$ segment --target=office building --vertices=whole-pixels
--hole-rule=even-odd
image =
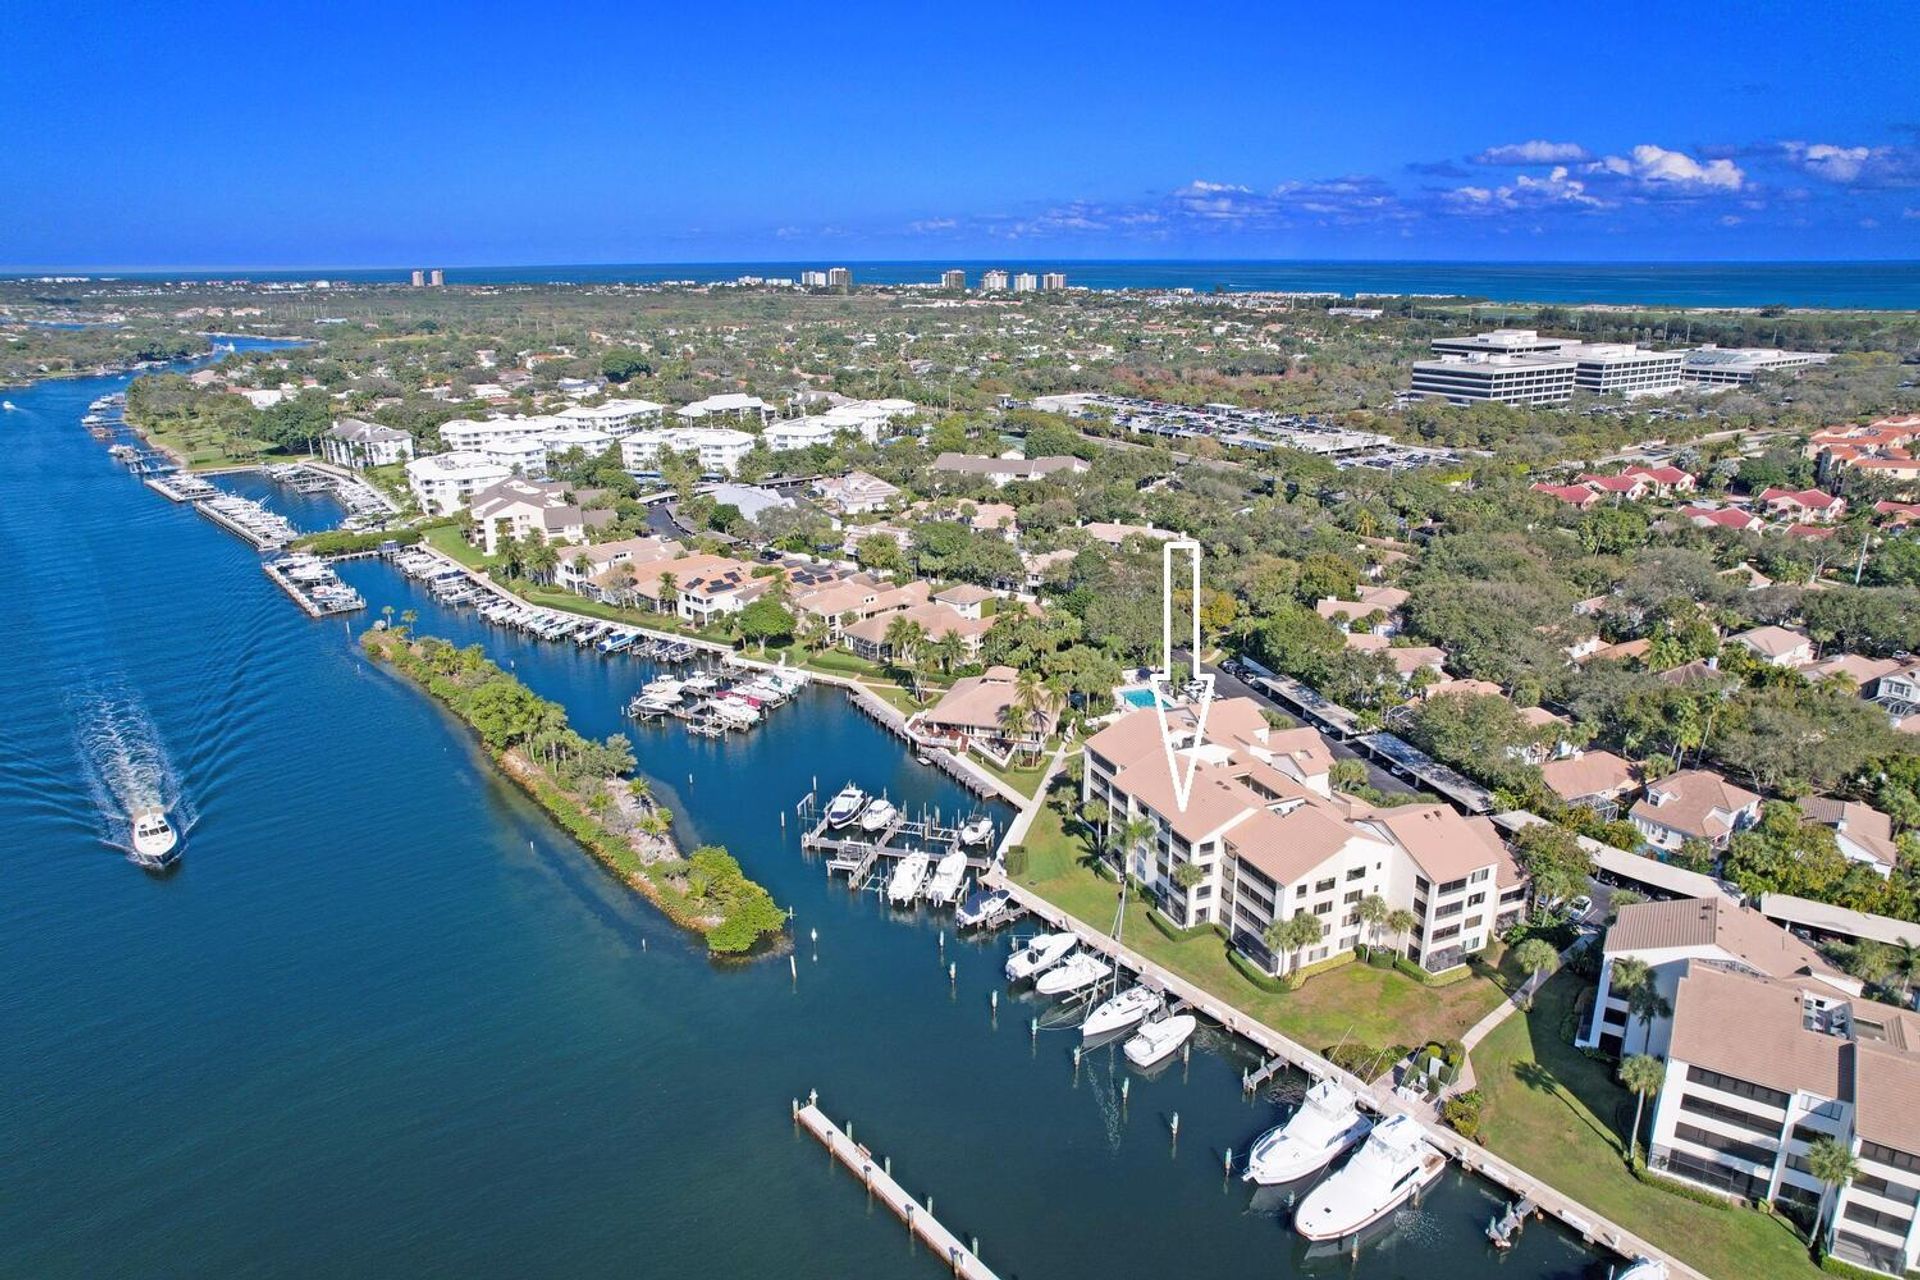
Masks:
[[[1575,340],[1546,337],[1531,329],[1497,329],[1477,334],[1438,338],[1431,342],[1431,349],[1437,355],[1475,356],[1480,355],[1529,355],[1552,354],[1575,344]]]
[[[1681,373],[1688,382],[1708,386],[1748,385],[1760,374],[1791,370],[1825,363],[1831,359],[1829,354],[1754,348],[1724,348],[1708,345],[1686,353]]]
[[[1679,351],[1654,351],[1628,344],[1570,344],[1558,353],[1576,359],[1575,385],[1580,389],[1598,394],[1618,394],[1629,398],[1670,392],[1683,386],[1682,366],[1686,353]]]
[[[1456,405],[1490,401],[1512,404],[1558,405],[1566,403],[1574,389],[1577,361],[1564,355],[1518,354],[1443,355],[1437,359],[1417,361],[1412,365],[1412,390],[1416,395],[1440,395]]]
[[[948,269],[942,273],[941,284],[942,289],[957,291],[964,291],[966,287],[966,278],[964,270],[954,269]]]

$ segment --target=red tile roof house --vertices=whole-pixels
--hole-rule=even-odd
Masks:
[[[1779,518],[1825,522],[1836,520],[1842,516],[1846,508],[1845,499],[1818,489],[1793,490],[1770,486],[1762,492],[1759,499],[1770,513]]]
[[[1813,641],[1805,634],[1783,627],[1770,625],[1757,627],[1733,635],[1730,640],[1746,648],[1763,661],[1775,666],[1796,669],[1813,664],[1815,657]]]
[[[1678,850],[1687,839],[1702,840],[1717,849],[1724,849],[1732,834],[1758,821],[1762,798],[1707,770],[1686,770],[1648,784],[1645,796],[1632,807],[1629,817],[1651,847],[1669,851]]]
[[[1699,528],[1724,528],[1739,531],[1756,531],[1764,527],[1764,519],[1750,512],[1732,507],[1713,508],[1697,506],[1689,506],[1681,509],[1680,515]]]
[[[1664,497],[1676,493],[1693,493],[1697,487],[1696,477],[1680,468],[1669,466],[1652,467],[1644,465],[1634,465],[1624,469],[1621,475],[1642,478],[1649,482],[1658,496]]]
[[[1408,591],[1393,587],[1362,585],[1357,592],[1358,599],[1351,601],[1329,597],[1316,601],[1316,612],[1323,618],[1349,623],[1379,614],[1386,620],[1369,629],[1378,634],[1391,636],[1397,630],[1396,619],[1398,612],[1408,599]]]
[[[1905,503],[1894,501],[1882,501],[1875,504],[1874,511],[1884,518],[1883,523],[1890,527],[1904,527],[1920,519],[1920,503]]]
[[[1600,502],[1604,496],[1596,490],[1582,484],[1561,486],[1543,482],[1537,482],[1530,486],[1531,491],[1550,495],[1562,502],[1584,510]]]
[[[1629,501],[1639,501],[1654,490],[1651,482],[1642,477],[1630,474],[1606,475],[1592,473],[1580,476],[1578,484],[1598,491],[1605,496],[1620,498]]]

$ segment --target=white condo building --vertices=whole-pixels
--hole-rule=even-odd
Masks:
[[[622,466],[630,472],[657,472],[662,450],[669,450],[678,453],[690,452],[696,454],[703,473],[733,475],[740,462],[752,449],[758,437],[746,432],[725,428],[699,427],[682,427],[634,433],[621,439]]]
[[[477,452],[456,451],[417,458],[406,464],[408,487],[423,512],[431,516],[453,515],[462,510],[473,493],[512,477],[513,470]]]
[[[730,417],[745,421],[750,420],[767,421],[772,415],[772,410],[762,399],[740,393],[723,393],[691,403],[675,411],[677,417],[685,421],[697,421],[711,417]]]
[[[1007,291],[1009,281],[1008,273],[1001,269],[988,269],[981,274],[980,289],[985,292]]]
[[[593,428],[613,435],[662,424],[665,406],[643,399],[614,399],[595,406],[573,406],[555,415],[571,426]]]
[[[1018,293],[1036,292],[1039,288],[1039,280],[1036,274],[1028,272],[1022,272],[1015,276],[1013,282],[1013,290]]]
[[[413,439],[407,432],[354,418],[344,418],[336,421],[320,441],[323,455],[329,462],[355,470],[370,466],[381,466],[409,460],[414,456]]]

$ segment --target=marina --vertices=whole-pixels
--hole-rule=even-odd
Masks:
[[[968,818],[944,816],[937,810],[910,816],[882,796],[868,800],[854,787],[844,788],[837,798],[860,794],[863,806],[855,819],[841,819],[832,804],[821,806],[816,785],[795,804],[794,812],[804,828],[800,840],[803,851],[823,857],[829,874],[842,874],[855,891],[885,892],[893,905],[908,906],[926,896],[936,905],[951,905],[966,897],[966,887],[957,877],[970,875],[974,884],[995,864],[992,819],[981,814]],[[945,877],[939,894],[929,894],[927,875],[937,857]],[[975,923],[982,926],[987,919],[1011,918],[1011,899]],[[921,868],[916,878],[894,879],[904,866]],[[853,833],[843,834],[849,826],[857,827]]]
[[[365,608],[365,601],[357,591],[343,583],[325,560],[318,556],[302,554],[288,554],[262,561],[263,571],[311,616],[316,618],[357,611]]]

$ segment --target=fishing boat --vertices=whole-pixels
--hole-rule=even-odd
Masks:
[[[1310,1241],[1336,1240],[1355,1233],[1385,1217],[1444,1173],[1446,1158],[1428,1142],[1423,1128],[1409,1115],[1397,1114],[1375,1126],[1357,1154],[1342,1168],[1312,1190],[1298,1205],[1294,1219],[1296,1231]]]
[[[911,904],[919,897],[925,884],[931,863],[929,857],[923,853],[915,852],[904,857],[896,867],[888,884],[888,896],[891,903],[898,905]]]
[[[956,925],[962,929],[986,926],[997,921],[1009,908],[1013,898],[1006,889],[989,890],[977,890],[968,896],[956,911]]]
[[[1128,1060],[1141,1069],[1146,1069],[1166,1060],[1191,1038],[1198,1026],[1197,1019],[1192,1015],[1183,1013],[1144,1022],[1126,1042],[1122,1048]]]
[[[168,821],[164,809],[158,806],[146,806],[132,813],[130,823],[133,859],[141,865],[153,869],[162,869],[176,861],[179,855],[178,836]]]
[[[1263,1133],[1253,1144],[1242,1180],[1262,1185],[1282,1185],[1314,1175],[1367,1136],[1373,1122],[1359,1110],[1354,1093],[1330,1077],[1310,1088],[1288,1121]]]
[[[1009,957],[1004,968],[1006,979],[1017,982],[1035,977],[1060,964],[1077,946],[1077,936],[1069,932],[1036,935]]]
[[[1148,1017],[1160,1009],[1164,1002],[1160,994],[1144,986],[1136,985],[1109,997],[1090,1012],[1081,1027],[1083,1038],[1090,1040],[1126,1029]]]
[[[0,410],[9,411],[14,411],[18,408],[14,403],[9,400],[4,400],[0,402]]]
[[[986,843],[992,836],[994,828],[992,818],[983,814],[969,819],[959,830],[959,842],[966,847]]]
[[[1107,967],[1091,953],[1079,952],[1039,976],[1035,983],[1035,990],[1038,994],[1052,996],[1073,994],[1096,985],[1107,976]]]
[[[1667,1280],[1669,1273],[1665,1263],[1659,1260],[1642,1257],[1637,1259],[1624,1271],[1617,1276],[1615,1280]]]
[[[898,809],[883,797],[872,800],[862,813],[859,821],[862,830],[871,833],[883,832],[898,818]]]
[[[850,782],[835,796],[826,809],[825,817],[829,826],[836,828],[844,827],[854,821],[866,807],[867,799],[866,793]]]
[[[951,904],[958,896],[964,882],[967,870],[967,855],[959,850],[954,850],[941,857],[935,866],[927,888],[927,899],[934,904],[942,906]]]

